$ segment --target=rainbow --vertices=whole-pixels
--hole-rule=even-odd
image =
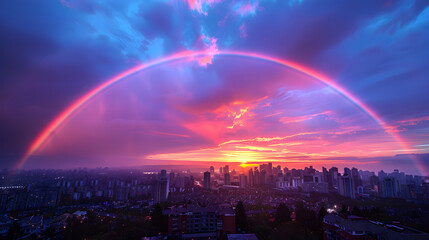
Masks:
[[[202,57],[211,57],[214,55],[226,55],[253,58],[270,62],[294,69],[316,79],[325,85],[330,87],[360,109],[363,112],[375,121],[388,133],[395,139],[406,152],[410,151],[408,144],[396,133],[391,131],[389,126],[370,108],[352,94],[329,78],[309,68],[294,62],[257,53],[238,51],[217,51],[216,53],[205,51],[195,52],[197,51],[186,51],[136,66],[125,71],[104,82],[82,96],[64,110],[47,125],[31,144],[24,155],[17,164],[16,168],[20,168],[30,156],[46,142],[49,137],[53,135],[56,129],[62,125],[87,102],[110,87],[127,77],[137,72],[162,64],[174,61],[186,59],[194,59]],[[423,169],[417,160],[413,159],[419,168]]]

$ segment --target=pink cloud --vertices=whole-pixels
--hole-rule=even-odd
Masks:
[[[410,126],[414,126],[426,121],[429,121],[429,116],[424,116],[419,118],[408,119],[397,121],[386,127],[390,133],[395,133],[399,132],[406,131],[406,128],[403,127]]]
[[[328,116],[332,114],[332,111],[324,111],[324,112],[308,115],[299,116],[295,117],[281,117],[279,121],[285,124],[297,123],[302,122],[308,120],[310,120],[317,116],[325,115],[329,115]]]
[[[199,39],[197,43],[197,47],[201,47],[208,53],[206,56],[200,57],[198,59],[199,64],[202,66],[207,66],[207,65],[212,63],[212,59],[218,52],[217,42],[217,38],[213,37],[206,36],[205,34],[202,34]]]
[[[213,5],[222,1],[223,0],[187,0],[188,5],[191,10],[195,10],[199,13],[205,15],[207,15],[207,8],[209,8],[213,6]]]
[[[240,37],[245,38],[248,36],[247,33],[247,29],[245,23],[243,22],[240,26],[240,28],[239,26]]]
[[[429,121],[429,116],[424,116],[424,117],[409,119],[398,121],[396,122],[402,125],[415,125],[421,122],[425,121]]]
[[[189,135],[181,134],[173,133],[169,133],[157,131],[152,130],[151,133],[163,135],[173,136],[184,137],[188,138],[190,137]]]
[[[240,3],[235,6],[235,12],[240,15],[243,16],[249,15],[253,15],[255,14],[257,9],[259,5],[259,2],[257,1],[252,1],[252,2],[249,0],[249,2],[242,4],[244,3]]]

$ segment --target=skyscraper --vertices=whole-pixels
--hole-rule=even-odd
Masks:
[[[388,177],[384,179],[383,178],[381,189],[381,196],[387,198],[394,198],[398,197],[398,181],[394,178]]]
[[[167,200],[169,193],[169,179],[167,175],[166,170],[161,170],[161,172],[158,178],[155,183],[154,187],[153,188],[153,195],[155,202],[163,202]]]
[[[351,170],[349,168],[345,167],[344,170],[344,174],[342,175],[347,175],[351,176]]]
[[[329,173],[331,174],[332,180],[332,186],[337,187],[338,183],[338,168],[334,167],[333,167],[329,169]]]
[[[204,174],[204,188],[209,189],[210,189],[210,172],[206,171]]]
[[[355,189],[353,181],[353,178],[349,175],[343,175],[345,176],[340,176],[338,180],[339,193],[341,196],[348,197],[354,199],[355,199]]]
[[[387,177],[387,174],[382,170],[378,172],[379,181],[382,182],[384,179],[385,178]]]
[[[259,182],[261,185],[265,185],[266,183],[266,171],[264,170],[263,169],[260,173],[260,178]]]
[[[247,182],[247,176],[243,174],[240,174],[240,178],[239,183],[240,188],[246,188]]]
[[[250,186],[254,186],[254,177],[253,170],[251,167],[248,172],[249,187]]]
[[[287,171],[288,173],[289,171],[288,167],[284,167],[283,171],[286,175]]]
[[[374,175],[370,177],[370,188],[374,190],[377,190],[378,192],[379,184],[379,180],[378,176]]]
[[[214,167],[212,166],[210,166],[210,174],[213,175],[214,175]]]
[[[327,171],[327,170],[324,166],[322,169],[323,174],[324,182],[328,183],[328,187],[332,188],[333,186],[333,177],[331,171]]]
[[[227,171],[224,175],[224,184],[226,185],[230,185],[230,175]]]
[[[358,186],[362,186],[362,180],[357,168],[352,168],[351,173],[353,180],[353,181],[355,185],[355,189],[357,189]]]
[[[270,176],[273,172],[272,163],[268,163],[267,170],[267,172]]]
[[[225,165],[224,170],[223,168],[224,173],[229,173],[229,165]]]
[[[255,168],[254,175],[254,185],[260,185],[260,174],[258,168]]]

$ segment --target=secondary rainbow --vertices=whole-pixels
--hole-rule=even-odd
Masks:
[[[214,53],[206,51],[186,51],[180,53],[139,65],[129,69],[117,75],[101,84],[85,94],[64,110],[54,119],[50,122],[31,144],[23,157],[21,158],[16,167],[20,168],[31,155],[45,143],[50,136],[54,134],[55,130],[60,126],[82,107],[86,103],[94,97],[123,79],[139,71],[158,65],[178,60],[191,59],[199,57],[210,57],[216,55],[227,55],[254,58],[271,62],[294,69],[322,82],[333,89],[363,111],[367,115],[377,122],[380,126],[394,138],[406,152],[410,152],[409,146],[397,133],[390,131],[391,128],[370,108],[352,94],[329,78],[309,68],[294,62],[278,58],[257,53],[237,51],[218,51]],[[417,160],[413,159],[421,170],[422,168]]]

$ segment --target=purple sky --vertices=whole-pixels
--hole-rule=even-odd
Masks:
[[[108,79],[136,65],[184,51],[225,50],[252,52],[289,60],[326,75],[371,108],[410,148],[404,149],[379,124],[327,86],[295,70],[256,59],[216,55],[207,62],[187,60],[165,64],[133,75],[89,102],[55,132],[53,136],[27,161],[26,167],[59,167],[141,165],[158,160],[259,162],[264,161],[280,161],[283,165],[354,166],[372,170],[397,168],[410,172],[429,173],[429,60],[429,1],[334,1],[328,2],[299,0],[285,1],[121,1],[110,3],[103,1],[15,1],[0,2],[0,136],[0,167],[14,167],[44,128],[59,114],[81,96]]]

